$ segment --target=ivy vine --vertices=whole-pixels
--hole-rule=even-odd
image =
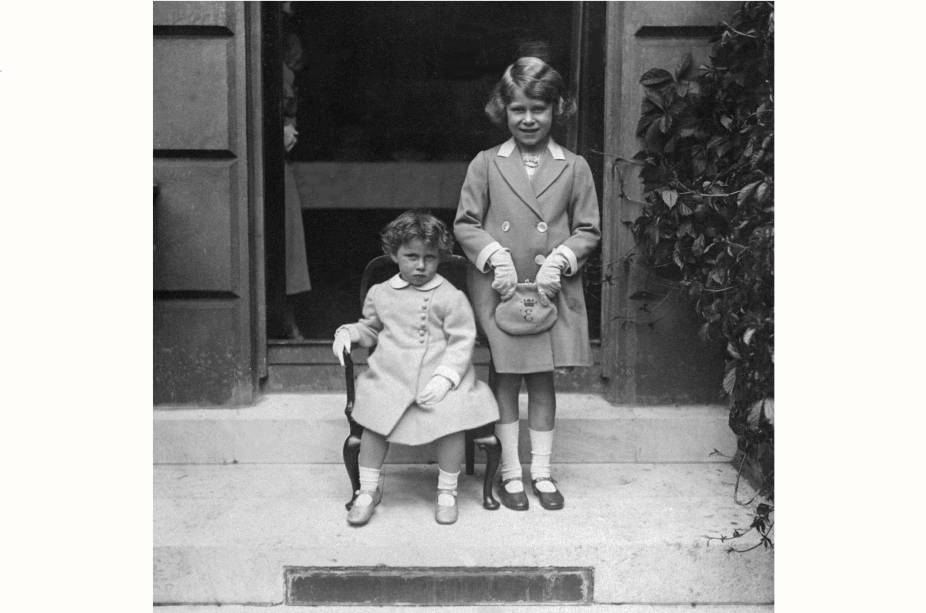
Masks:
[[[639,79],[646,94],[636,132],[645,147],[633,159],[640,165],[645,204],[631,227],[645,265],[656,273],[681,285],[702,320],[701,336],[726,340],[727,359],[722,387],[730,399],[730,426],[739,436],[741,452],[759,462],[762,475],[760,493],[773,498],[774,375],[774,8],[771,2],[746,2],[723,27],[706,65],[695,67],[690,54],[683,56],[673,70],[653,68]],[[762,508],[767,520],[768,505]]]

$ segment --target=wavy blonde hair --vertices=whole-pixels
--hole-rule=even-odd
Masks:
[[[554,122],[559,122],[573,115],[576,111],[576,103],[567,93],[565,82],[560,73],[540,58],[527,56],[520,58],[506,68],[501,78],[495,86],[485,107],[485,112],[493,124],[503,126],[507,123],[506,108],[518,91],[523,92],[527,97],[540,100],[553,105]]]

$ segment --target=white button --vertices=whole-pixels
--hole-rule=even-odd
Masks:
[[[537,224],[536,228],[537,228],[538,232],[544,233],[547,231],[548,227],[546,223],[542,221]]]
[[[535,256],[534,261],[537,265],[543,265],[546,259],[544,255],[540,254],[539,254]]]
[[[510,222],[506,220],[502,223],[501,228],[503,232],[508,232],[510,229]]]

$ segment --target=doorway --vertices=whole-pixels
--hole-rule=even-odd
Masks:
[[[591,153],[602,139],[600,95],[589,83],[604,83],[588,71],[603,70],[603,19],[595,19],[598,3],[504,2],[286,2],[263,4],[268,41],[264,42],[267,121],[267,156],[266,191],[267,322],[269,340],[329,341],[336,327],[360,316],[359,282],[365,262],[379,254],[378,231],[405,208],[427,208],[446,223],[452,223],[466,166],[476,153],[508,138],[507,132],[490,124],[482,110],[490,90],[506,66],[521,55],[539,55],[558,69],[580,99],[578,119],[553,134],[556,140],[587,157],[601,195],[601,158]],[[297,198],[311,291],[286,295],[285,198]],[[600,292],[593,260],[590,264],[588,297],[591,338],[600,338]],[[279,101],[288,77],[281,66],[293,59],[293,45],[298,45],[301,57],[291,75],[295,106]],[[284,124],[287,112],[293,117],[299,139],[287,153],[276,126]],[[292,176],[289,190],[282,172],[284,159]]]

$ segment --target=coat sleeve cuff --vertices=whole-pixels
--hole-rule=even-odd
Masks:
[[[567,269],[563,273],[566,277],[575,275],[578,270],[577,256],[571,248],[565,245],[561,245],[554,249],[554,253],[557,252],[563,255],[566,259],[568,263]]]
[[[452,388],[455,389],[459,385],[461,380],[460,375],[450,368],[442,365],[436,368],[433,374],[445,377],[452,383]]]
[[[487,245],[480,251],[476,259],[475,266],[481,272],[488,272],[488,260],[495,252],[504,248],[496,241],[494,241]]]

